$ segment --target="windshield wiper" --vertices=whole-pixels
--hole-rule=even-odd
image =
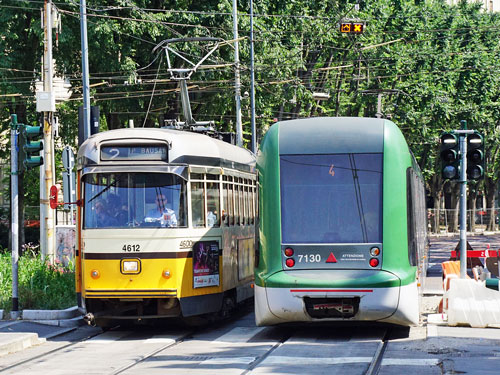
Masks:
[[[92,201],[100,196],[108,190],[113,186],[115,186],[119,179],[115,179],[115,180],[111,182],[107,185],[106,186],[103,190],[94,195],[93,197],[88,200],[88,203],[92,202]]]

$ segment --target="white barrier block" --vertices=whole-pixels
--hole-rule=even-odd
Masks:
[[[447,299],[448,303],[447,315],[448,317],[448,325],[453,326],[461,324],[467,324],[474,328],[485,327],[489,325],[500,324],[500,292],[485,287],[483,282],[472,280],[474,279],[451,279],[449,288],[444,295],[444,306]]]

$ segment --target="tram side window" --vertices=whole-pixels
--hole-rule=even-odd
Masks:
[[[415,266],[417,263],[417,241],[416,230],[415,193],[414,171],[410,167],[407,170],[407,222],[408,250],[408,254],[410,265]]]
[[[234,191],[232,183],[228,183],[227,185],[228,193],[228,225],[230,226],[234,225],[235,216],[234,205],[234,199],[233,201],[234,195]]]
[[[219,183],[215,182],[207,182],[207,223],[209,227],[220,227],[220,210]]]
[[[239,190],[240,186],[235,183],[234,190],[234,219],[234,225],[239,225],[240,223],[240,192]],[[237,178],[235,181],[236,182]]]
[[[191,191],[192,213],[192,219],[194,227],[205,227],[205,213],[204,190],[204,182],[191,182]]]

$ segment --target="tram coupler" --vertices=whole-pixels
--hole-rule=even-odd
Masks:
[[[91,326],[95,327],[96,325],[95,317],[93,313],[87,313],[83,318],[86,323]]]

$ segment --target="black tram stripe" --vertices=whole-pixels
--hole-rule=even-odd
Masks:
[[[89,293],[116,293],[114,292],[121,293],[175,293],[178,291],[175,289],[143,289],[135,290],[131,289],[123,290],[100,290],[102,289],[96,290],[88,290],[87,288],[86,292]]]
[[[148,259],[165,259],[188,258],[192,258],[193,254],[192,251],[187,251],[183,252],[156,252],[144,253],[140,252],[120,253],[83,253],[84,259],[93,260],[120,260],[125,258]]]
[[[95,294],[89,293],[85,295],[87,296],[85,297],[100,297],[104,298],[109,297],[120,297],[124,298],[129,297],[127,298],[134,297],[136,298],[141,297],[177,297],[177,295],[175,294]]]

